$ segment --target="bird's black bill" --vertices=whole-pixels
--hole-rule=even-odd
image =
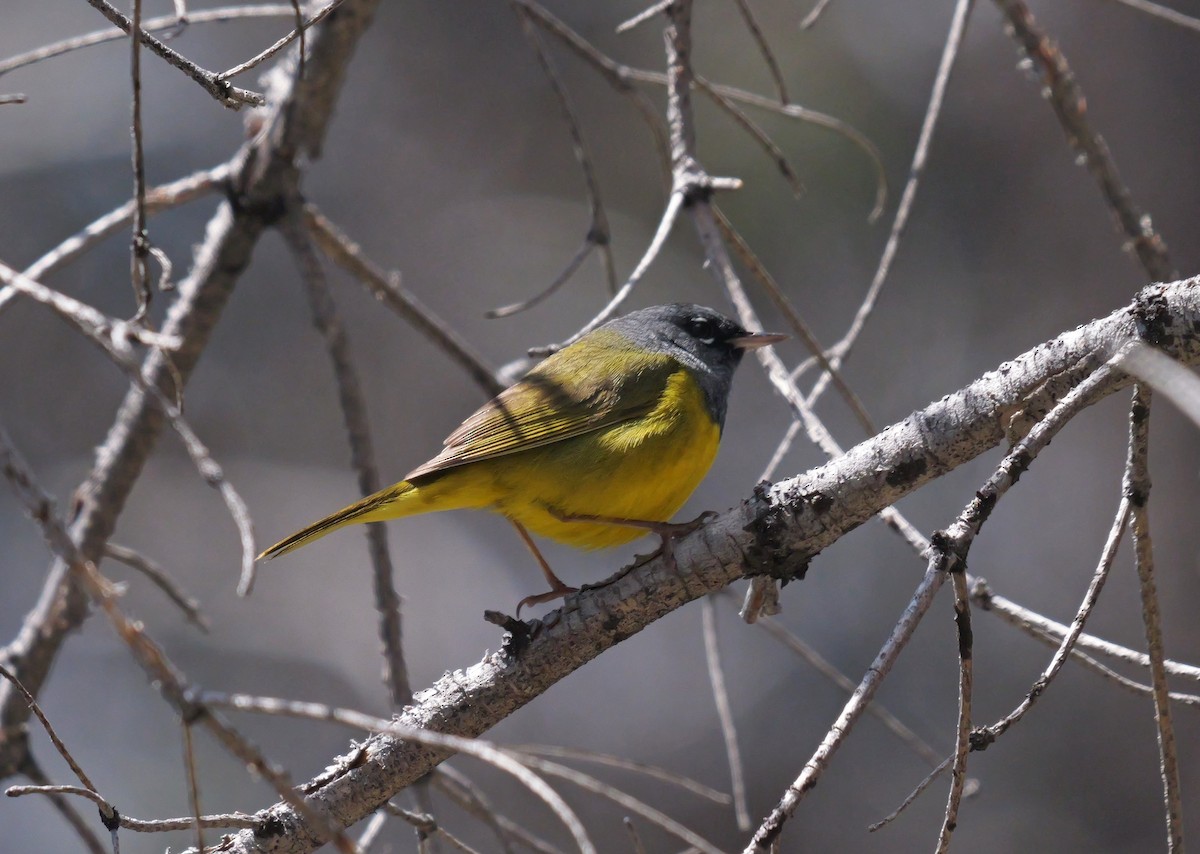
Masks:
[[[783,341],[789,338],[788,334],[774,333],[752,333],[729,339],[729,344],[738,349],[745,351],[753,350]]]

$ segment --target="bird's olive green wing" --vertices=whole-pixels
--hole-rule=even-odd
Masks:
[[[612,335],[617,341],[597,342],[593,338],[606,335],[602,331],[547,358],[523,379],[480,408],[446,439],[444,451],[406,476],[408,480],[472,462],[510,454],[560,441],[645,415],[656,407],[672,372],[681,369],[678,362],[666,355],[646,353],[633,348],[622,336]]]

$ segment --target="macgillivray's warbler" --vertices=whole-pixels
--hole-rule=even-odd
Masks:
[[[786,335],[750,332],[710,308],[682,303],[640,309],[600,326],[539,363],[525,377],[481,407],[445,440],[443,451],[396,483],[316,522],[265,550],[258,559],[283,555],[348,524],[380,521],[428,512],[464,508],[490,509],[509,518],[538,560],[552,591],[524,598],[517,608],[575,592],[552,572],[526,531],[576,547],[588,549],[620,545],[653,530],[663,538],[663,550],[670,556],[670,537],[690,527],[667,523],[705,476],[717,454],[733,374],[744,352],[781,341]]]

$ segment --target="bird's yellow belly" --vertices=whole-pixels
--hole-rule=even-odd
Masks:
[[[668,382],[668,391],[657,408],[645,416],[545,446],[481,461],[444,473],[433,491],[443,494],[461,490],[472,494],[461,497],[458,506],[486,507],[513,519],[534,533],[578,548],[600,548],[623,544],[645,535],[645,529],[620,525],[562,521],[557,515],[570,516],[588,515],[644,521],[668,521],[685,502],[709,470],[719,447],[720,429],[708,413],[701,391],[687,374],[682,371]]]

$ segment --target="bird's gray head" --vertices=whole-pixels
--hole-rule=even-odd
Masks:
[[[782,340],[788,336],[766,333],[750,333],[739,324],[712,309],[694,304],[674,303],[634,311],[611,322],[609,326],[643,347],[670,355],[692,370],[704,392],[710,412],[718,425],[723,425],[733,374],[744,352]]]

